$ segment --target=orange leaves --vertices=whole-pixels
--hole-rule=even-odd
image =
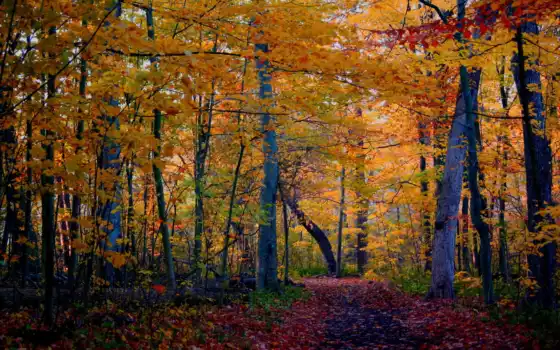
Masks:
[[[176,115],[181,111],[175,106],[169,106],[165,109],[165,113],[171,116]]]
[[[106,260],[111,263],[114,267],[118,269],[125,265],[127,261],[128,256],[125,254],[112,251],[106,251],[104,254]]]
[[[72,248],[73,249],[74,249],[78,252],[83,253],[87,251],[89,247],[86,243],[79,239],[74,239],[71,244]]]

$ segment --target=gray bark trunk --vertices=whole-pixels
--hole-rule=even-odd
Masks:
[[[262,133],[263,131],[264,175],[260,205],[263,215],[264,221],[260,226],[260,233],[258,247],[257,288],[278,290],[277,269],[277,252],[276,209],[278,179],[279,171],[277,154],[278,150],[276,138],[276,132],[274,128],[275,120],[267,111],[268,107],[266,101],[270,101],[272,97],[272,91],[270,69],[268,60],[259,57],[259,53],[268,53],[268,44],[262,43],[255,44],[256,58],[256,64],[258,72],[259,90],[259,97],[263,104],[261,121]]]
[[[454,268],[455,246],[457,226],[457,219],[461,195],[462,180],[466,150],[463,144],[463,138],[466,128],[466,106],[463,94],[459,93],[457,100],[455,113],[448,139],[445,165],[440,194],[438,198],[432,256],[432,277],[431,286],[426,298],[454,298],[453,282],[455,269]],[[478,87],[480,80],[480,71],[476,70],[469,77],[471,87],[470,92],[474,100],[478,94]]]

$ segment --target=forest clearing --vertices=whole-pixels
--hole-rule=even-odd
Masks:
[[[558,243],[560,239],[560,122],[560,1],[549,0],[0,0],[0,348],[132,348],[425,349],[474,348],[489,349],[560,348]]]

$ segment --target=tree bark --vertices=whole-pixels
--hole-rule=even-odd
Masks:
[[[463,143],[463,136],[466,130],[466,107],[464,95],[461,91],[457,97],[456,109],[448,139],[445,165],[440,194],[438,198],[432,256],[432,277],[431,286],[426,298],[454,298],[453,282],[454,278],[454,268],[455,246],[458,213],[461,196],[462,179],[464,166],[465,150]],[[480,79],[480,71],[475,69],[469,76],[471,98],[477,98]]]
[[[367,262],[367,253],[366,249],[367,245],[367,221],[369,206],[369,200],[362,195],[366,187],[366,175],[364,141],[364,133],[362,130],[358,130],[358,138],[356,164],[356,170],[355,181],[357,210],[356,215],[356,227],[358,230],[356,245],[356,254],[357,270],[360,275],[364,273]],[[362,117],[362,110],[358,108],[357,113],[358,117]]]
[[[72,243],[79,238],[79,225],[77,221],[80,217],[81,197],[79,191],[76,190],[72,198],[72,202],[70,228],[71,241]],[[75,277],[78,261],[78,254],[74,248],[72,247],[70,255],[70,263],[68,269],[68,284],[71,289],[74,285]],[[87,61],[82,58],[80,62],[80,73],[79,93],[80,97],[85,98],[87,82]],[[76,138],[80,141],[83,139],[83,135],[85,124],[83,120],[79,120],[78,122]],[[82,147],[78,146],[76,150],[77,155],[82,151]],[[82,24],[87,25],[87,21],[83,21]]]
[[[540,225],[554,222],[549,216],[540,214],[552,200],[552,154],[549,141],[546,135],[546,118],[544,114],[542,95],[540,91],[541,85],[540,74],[537,70],[525,68],[527,58],[524,53],[524,35],[538,35],[538,27],[536,23],[528,21],[518,27],[515,39],[517,44],[517,51],[512,60],[512,70],[523,112],[523,129],[528,213],[528,230],[536,234],[543,232]],[[556,258],[556,245],[554,241],[538,239],[534,242],[539,248],[541,256],[534,254],[528,256],[530,276],[538,281],[539,287],[535,301],[543,307],[548,308],[555,308],[555,290],[553,278],[555,272]],[[538,86],[537,90],[529,88],[531,85]],[[539,64],[535,60],[532,64]]]
[[[295,214],[298,221],[311,235],[315,239],[319,246],[327,264],[329,274],[336,274],[337,266],[329,239],[322,229],[318,226],[302,211],[297,202],[296,198],[288,198],[284,197],[293,213]]]
[[[263,134],[264,172],[263,185],[261,191],[261,196],[260,207],[264,217],[264,221],[259,228],[260,232],[258,248],[257,289],[278,290],[277,270],[276,213],[276,201],[279,171],[278,162],[278,151],[275,127],[275,119],[267,112],[268,106],[272,98],[272,92],[270,68],[269,61],[259,56],[262,53],[268,53],[268,44],[264,43],[255,43],[256,59],[256,67],[258,72],[259,90],[259,98],[263,106],[263,111],[261,119],[261,126]]]
[[[42,243],[44,255],[44,263],[43,270],[45,283],[44,286],[44,299],[43,322],[45,325],[50,327],[53,323],[53,296],[55,255],[54,257],[55,241],[55,231],[54,192],[54,175],[48,175],[43,171],[41,175],[41,183],[43,190],[41,195],[42,207]],[[43,147],[45,151],[45,161],[50,163],[54,162],[53,132],[49,130],[42,130],[42,133],[45,138],[43,142]],[[48,101],[56,96],[55,76],[49,75],[47,85]],[[49,30],[49,36],[56,36],[56,28],[52,26]]]
[[[498,136],[498,147],[502,146],[501,163],[501,169],[500,186],[498,198],[499,212],[498,216],[499,236],[499,260],[500,272],[502,276],[507,283],[511,283],[511,277],[509,265],[509,256],[507,236],[507,225],[505,219],[506,201],[505,196],[507,189],[507,175],[506,170],[508,159],[508,152],[504,141],[507,141],[506,136]],[[500,86],[500,93],[502,108],[505,110],[508,106],[508,90],[505,83],[505,55],[502,59],[502,63],[498,70]]]
[[[280,193],[282,204],[282,216],[283,220],[284,238],[284,285],[289,285],[289,263],[290,262],[289,255],[290,252],[289,247],[289,232],[288,213],[286,201],[283,197],[282,190]]]
[[[110,251],[116,252],[120,249],[117,240],[122,237],[121,226],[121,200],[122,194],[120,181],[115,181],[110,188],[105,188],[106,192],[110,190],[113,194],[111,199],[107,200],[102,207],[99,215],[105,224],[102,229],[106,233],[107,237],[103,243],[103,249]],[[121,168],[120,157],[121,153],[121,149],[120,145],[110,138],[105,136],[103,139],[103,145],[99,165],[102,171],[118,174]],[[103,115],[104,126],[108,129],[120,129],[119,117]],[[110,263],[105,263],[105,277],[110,283],[114,283],[115,275],[114,266]],[[118,18],[121,14],[121,0],[114,1],[115,11],[115,17]],[[118,107],[118,100],[111,96],[108,102],[112,107]]]
[[[420,157],[420,171],[422,174],[422,179],[420,185],[421,195],[423,199],[422,208],[422,241],[425,261],[424,268],[425,271],[431,271],[431,229],[430,216],[425,208],[428,196],[428,182],[425,177],[426,175],[427,165],[426,158],[423,153]],[[419,141],[422,146],[427,146],[430,142],[430,138],[425,125],[423,122],[419,122],[418,126],[419,132]]]
[[[483,291],[485,303],[490,305],[494,302],[492,278],[491,265],[491,259],[490,230],[488,225],[483,218],[483,213],[486,209],[485,200],[480,191],[479,182],[479,169],[475,118],[473,113],[473,96],[469,92],[470,88],[469,83],[469,76],[465,66],[461,66],[460,73],[461,86],[465,101],[466,119],[467,127],[466,132],[468,143],[468,171],[469,189],[471,193],[471,218],[473,225],[479,233],[481,248],[481,265],[483,284]],[[480,70],[478,70],[478,75],[480,78]],[[474,98],[478,98],[476,94]]]
[[[337,252],[336,277],[342,277],[343,268],[342,259],[343,230],[344,220],[345,212],[344,214],[345,194],[345,188],[344,184],[345,180],[345,168],[343,167],[341,171],[340,186],[340,192],[339,215],[338,227],[337,244]]]
[[[223,250],[221,258],[221,265],[220,272],[223,278],[220,299],[224,298],[223,297],[223,293],[227,285],[227,276],[228,272],[227,270],[228,252],[230,236],[230,230],[232,222],[232,218],[237,186],[240,174],[240,171],[244,155],[245,145],[241,139],[239,154],[236,166],[231,190],[230,199],[228,210],[228,215],[224,232],[224,241]]]
[[[158,217],[160,221],[160,230],[162,234],[162,242],[166,261],[167,281],[168,287],[173,290],[176,288],[175,274],[173,257],[170,239],[170,234],[169,227],[167,223],[167,215],[162,173],[160,168],[153,161],[153,169],[157,202],[158,210]],[[158,144],[153,152],[154,154],[154,160],[158,159],[160,155],[161,143],[161,137],[162,115],[160,110],[156,109],[154,111],[154,136]],[[153,17],[153,11],[151,7],[146,9],[146,14],[149,40],[155,41],[155,35]],[[157,69],[156,59],[151,57],[150,62]]]

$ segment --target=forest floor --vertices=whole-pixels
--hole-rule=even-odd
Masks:
[[[509,349],[536,348],[528,336],[529,331],[521,326],[493,322],[486,313],[444,301],[424,301],[420,298],[406,295],[385,283],[362,280],[357,278],[313,278],[304,280],[306,292],[288,302],[285,296],[261,295],[258,302],[256,295],[249,301],[237,302],[227,306],[158,304],[144,305],[135,311],[125,311],[114,305],[86,311],[68,310],[58,316],[58,326],[51,330],[41,328],[38,311],[1,312],[0,348],[38,348],[67,349],[81,348],[160,349],[464,349]]]
[[[407,296],[384,283],[360,280],[355,278],[343,279],[306,279],[306,287],[314,294],[305,305],[298,305],[302,310],[293,310],[297,313],[315,314],[314,320],[323,323],[324,337],[320,348],[349,349],[391,349],[454,348],[517,349],[530,347],[530,339],[526,337],[528,333],[519,326],[496,324],[488,321],[488,315],[471,310],[458,308],[449,302],[435,301],[426,302],[420,298]]]
[[[425,301],[418,297],[407,296],[383,283],[351,278],[336,279],[330,278],[314,278],[305,280],[306,289],[312,293],[308,299],[294,303],[290,309],[281,312],[281,320],[266,331],[244,329],[239,335],[239,339],[230,338],[229,342],[235,347],[242,345],[243,339],[251,339],[251,348],[307,349],[496,349],[513,349],[536,348],[528,336],[528,330],[519,325],[499,324],[491,321],[486,313],[462,307],[447,301]]]

